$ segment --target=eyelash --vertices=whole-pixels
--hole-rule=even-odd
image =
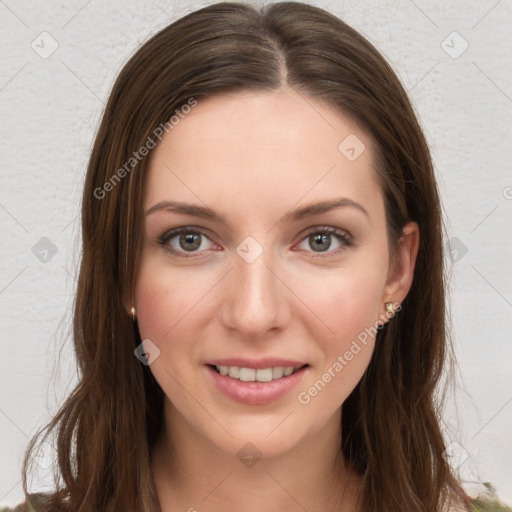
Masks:
[[[308,229],[303,235],[299,242],[301,243],[313,235],[322,235],[327,234],[336,237],[342,246],[334,250],[327,249],[327,251],[315,253],[314,251],[306,251],[313,254],[312,258],[322,258],[336,255],[354,245],[354,241],[350,234],[346,231],[328,226],[319,226]]]
[[[199,252],[187,254],[183,251],[177,251],[169,246],[166,245],[168,241],[183,233],[201,235],[205,237],[211,241],[209,236],[205,231],[198,228],[188,227],[183,227],[174,229],[164,234],[159,238],[158,243],[163,246],[165,250],[179,257],[188,258],[193,258],[201,256],[201,253]]]
[[[321,234],[328,234],[337,237],[343,246],[333,251],[329,250],[324,252],[316,253],[313,251],[306,251],[315,254],[313,257],[324,257],[339,253],[349,247],[355,245],[354,241],[350,234],[346,231],[328,226],[322,226],[309,229],[303,236],[300,241],[301,242],[305,240],[312,235]],[[168,246],[167,243],[170,240],[183,233],[201,235],[205,237],[213,243],[214,243],[205,231],[199,228],[193,227],[177,228],[165,233],[158,239],[158,243],[167,251],[179,257],[188,258],[193,258],[202,256],[201,252],[190,253],[186,255],[186,251],[178,251]]]

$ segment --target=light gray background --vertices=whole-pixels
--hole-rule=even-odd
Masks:
[[[118,71],[142,41],[174,19],[209,2],[115,1],[84,0],[39,2],[0,0],[2,69],[0,77],[1,137],[0,223],[2,231],[0,285],[1,342],[0,349],[0,503],[13,505],[22,499],[20,464],[29,436],[48,419],[74,382],[73,359],[68,333],[79,248],[79,202],[87,158],[103,106]],[[512,441],[511,314],[512,310],[510,225],[512,216],[511,131],[511,0],[459,1],[392,0],[376,1],[312,1],[334,13],[359,30],[387,56],[410,93],[431,145],[444,203],[455,262],[450,262],[453,327],[460,372],[457,398],[459,423],[450,404],[445,418],[451,424],[452,460],[475,489],[482,480],[494,483],[502,500],[512,503]],[[52,246],[41,238],[48,237],[58,252],[43,252]],[[51,44],[59,45],[50,56]]]

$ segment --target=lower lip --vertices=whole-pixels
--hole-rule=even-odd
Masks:
[[[251,405],[264,405],[275,401],[282,397],[292,390],[299,382],[308,367],[304,367],[288,376],[268,382],[246,382],[226,376],[222,375],[210,366],[205,366],[212,377],[217,387],[222,393],[236,402]]]

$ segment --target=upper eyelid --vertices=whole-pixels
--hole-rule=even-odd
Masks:
[[[346,245],[356,245],[353,235],[348,231],[344,229],[340,228],[336,228],[332,226],[327,226],[317,226],[309,228],[301,232],[299,242],[305,241],[307,237],[313,234],[322,233],[326,233],[335,237],[342,240]],[[328,251],[324,254],[333,254],[338,251]],[[313,251],[308,251],[321,257],[322,253],[316,253]]]
[[[210,234],[209,236],[209,230],[196,226],[183,226],[181,227],[173,228],[163,233],[159,238],[160,240],[165,238],[168,240],[175,237],[183,232],[192,232],[201,234],[207,237],[213,242]]]
[[[305,240],[309,236],[313,234],[321,233],[325,233],[341,239],[346,242],[354,243],[354,237],[351,232],[346,229],[341,228],[328,225],[317,225],[306,229],[302,230],[298,236],[298,242]]]
[[[301,231],[302,232],[298,235],[298,241],[293,244],[295,244],[303,241],[308,235],[325,232],[334,236],[340,237],[341,239],[346,238],[352,243],[353,241],[353,237],[351,233],[344,229],[326,225],[318,225],[316,226],[312,226]],[[188,226],[182,226],[170,229],[159,237],[159,241],[162,241],[162,245],[180,234],[184,232],[193,232],[198,233],[204,236],[213,243],[219,245],[209,234],[209,230],[198,226],[190,225]],[[182,251],[171,249],[175,252],[186,254],[186,251]],[[191,252],[190,254],[197,254],[207,251]],[[335,252],[333,251],[329,251],[326,253]]]
[[[209,238],[212,242],[215,241],[211,239],[211,235],[209,235],[209,230],[198,226],[191,225],[189,226],[184,226],[173,228],[167,231],[160,236],[159,239],[163,239],[165,237],[169,239],[183,232],[197,232]],[[351,233],[347,230],[342,228],[337,228],[333,226],[323,225],[318,225],[302,230],[298,236],[302,236],[303,237],[310,233],[313,233],[325,231],[331,231],[331,234],[336,234],[336,232],[340,232],[345,234],[352,239]]]
[[[342,233],[346,234],[348,237],[352,238],[351,234],[348,230],[331,226],[323,225],[314,226],[303,230],[299,236],[304,236],[310,233],[314,233],[321,232],[325,231],[331,234]]]
[[[219,245],[212,237],[207,229],[191,225],[193,226],[184,226],[173,228],[167,231],[158,237],[158,241],[163,245],[182,233],[188,233],[186,232],[196,233],[200,234],[208,239],[213,244]],[[174,249],[168,249],[171,251],[187,254],[185,251],[181,251]],[[193,254],[199,254],[199,252],[194,252]]]

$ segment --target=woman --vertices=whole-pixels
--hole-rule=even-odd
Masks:
[[[260,8],[224,2],[193,12],[167,27],[142,46],[122,70],[114,86],[95,141],[87,173],[82,208],[83,252],[74,313],[74,339],[81,381],[46,430],[56,433],[59,486],[41,510],[99,511],[266,510],[431,512],[464,507],[468,500],[443,457],[444,445],[434,394],[450,348],[446,337],[440,204],[428,147],[405,91],[384,59],[361,35],[327,12],[305,4],[284,2]]]

